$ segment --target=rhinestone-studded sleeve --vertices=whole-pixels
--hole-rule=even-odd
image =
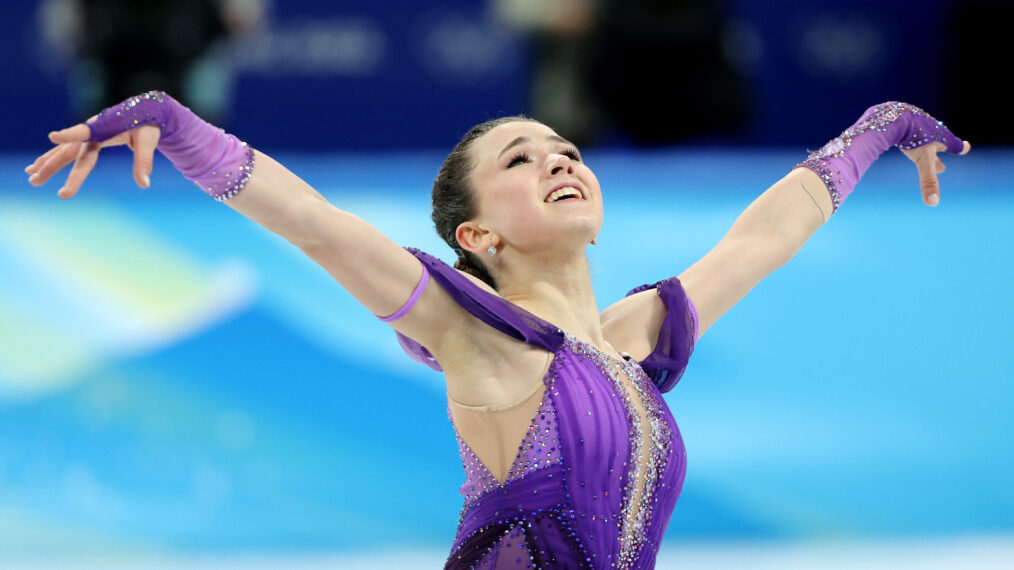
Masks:
[[[810,169],[820,177],[830,194],[834,213],[854,188],[873,161],[893,145],[907,151],[934,142],[944,143],[950,153],[960,153],[963,148],[963,141],[952,134],[942,122],[935,119],[919,108],[906,103],[892,101],[870,107],[855,124],[795,166]]]
[[[694,348],[698,326],[696,309],[676,276],[653,284],[646,284],[631,290],[627,296],[654,288],[668,311],[661,325],[654,350],[640,363],[645,372],[663,393],[672,389],[681,379]]]
[[[161,130],[158,148],[184,176],[216,200],[223,201],[233,197],[243,189],[252,175],[254,167],[254,150],[236,137],[204,121],[187,108],[162,91],[152,91],[147,93],[131,97],[119,104],[104,110],[92,121],[87,124],[91,132],[90,140],[101,142],[131,129],[148,124],[156,124]]]

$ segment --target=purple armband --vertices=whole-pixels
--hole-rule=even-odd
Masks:
[[[242,190],[252,174],[254,163],[253,150],[235,137],[206,122],[164,92],[154,91],[132,97],[119,104],[102,111],[94,121],[86,123],[91,131],[91,141],[101,142],[128,130],[153,122],[161,128],[161,135],[157,147],[187,179],[192,181],[205,192],[219,201],[227,200]]]
[[[942,142],[949,153],[959,154],[963,149],[963,141],[952,134],[942,122],[935,119],[920,108],[904,103],[892,101],[870,107],[857,122],[796,166],[809,168],[819,175],[830,193],[834,212],[852,191],[872,162],[893,145],[907,151],[933,142]]]
[[[429,273],[424,265],[422,275],[418,284],[410,297],[398,311],[388,316],[375,315],[383,322],[393,322],[403,317],[412,309],[423,293],[429,280]]]

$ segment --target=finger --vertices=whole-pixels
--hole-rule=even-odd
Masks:
[[[56,173],[75,160],[79,154],[81,149],[82,143],[70,143],[60,145],[51,150],[46,158],[39,166],[36,171],[29,179],[30,183],[37,186],[44,184]]]
[[[49,140],[55,144],[59,144],[73,142],[83,142],[88,141],[91,137],[91,130],[86,124],[81,123],[71,127],[49,133]]]
[[[963,148],[961,152],[958,154],[963,155],[964,155],[971,151],[971,144],[967,141],[963,141]]]
[[[160,129],[147,125],[138,129],[132,145],[134,156],[134,162],[133,171],[134,179],[141,188],[148,188],[150,185],[150,176],[153,166],[153,156],[160,137]]]
[[[938,174],[942,173],[947,169],[944,163],[938,155],[935,160],[935,167],[937,175]]]
[[[129,146],[130,137],[130,133],[131,132],[127,131],[105,140],[101,142],[101,147],[105,148],[106,147],[122,145],[126,144]]]
[[[84,181],[90,173],[97,161],[99,151],[101,147],[99,143],[92,142],[82,145],[78,156],[69,174],[65,185],[58,191],[58,195],[64,199],[69,199],[76,195]]]
[[[930,161],[921,161],[917,163],[920,179],[920,185],[923,197],[924,204],[931,206],[935,206],[939,204],[939,186],[936,169],[932,166]]]
[[[35,174],[50,157],[61,150],[61,146],[58,145],[53,147],[46,152],[35,159],[32,164],[25,168],[25,172],[31,175]]]

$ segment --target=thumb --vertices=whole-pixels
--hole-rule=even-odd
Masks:
[[[52,143],[57,144],[76,142],[83,142],[88,141],[91,137],[91,130],[84,122],[71,127],[49,133],[49,139]]]

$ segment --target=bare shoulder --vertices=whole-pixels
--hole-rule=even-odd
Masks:
[[[472,315],[458,304],[443,288],[438,286],[427,286],[420,301],[430,296],[432,300],[415,320],[422,325],[395,329],[423,343],[433,354],[444,371],[448,395],[457,402],[473,406],[498,406],[508,404],[529,393],[536,383],[540,382],[548,361],[548,352],[505,334]],[[479,288],[493,295],[500,295],[487,284],[469,274],[456,270]],[[423,329],[423,334],[417,337],[409,329]],[[427,333],[430,339],[429,346],[421,338]]]

